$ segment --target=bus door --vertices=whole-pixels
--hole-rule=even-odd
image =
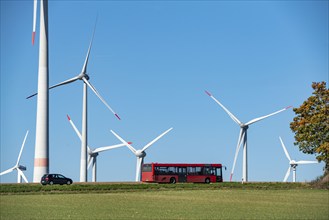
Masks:
[[[223,182],[222,173],[222,168],[220,167],[221,168],[216,168],[216,182]]]
[[[187,180],[187,168],[185,167],[178,167],[178,182],[186,182]]]

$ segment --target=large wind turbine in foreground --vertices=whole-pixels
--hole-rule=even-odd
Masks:
[[[239,136],[236,150],[232,169],[230,177],[231,182],[232,178],[234,172],[236,161],[240,148],[241,144],[243,144],[243,171],[242,182],[248,182],[248,173],[247,168],[248,170],[247,164],[248,166],[247,159],[247,131],[250,125],[264,119],[279,113],[286,110],[292,106],[290,106],[270,114],[260,117],[253,119],[246,123],[243,123],[236,118],[231,112],[227,110],[225,106],[220,103],[214,96],[207,91],[205,91],[216,103],[222,107],[227,114],[231,117],[233,121],[237,123],[240,127],[240,132]]]
[[[125,144],[119,144],[115,145],[102,147],[97,148],[92,150],[89,146],[87,146],[88,154],[88,170],[92,164],[92,182],[96,182],[97,181],[96,164],[97,157],[99,154],[101,152],[117,148],[125,146]],[[71,125],[82,142],[82,138],[81,134],[71,119],[70,116],[67,115],[67,117]],[[131,144],[131,142],[127,142],[130,144]]]
[[[83,86],[83,94],[82,127],[82,134],[81,155],[80,178],[80,182],[87,182],[87,87],[89,87],[93,92],[104,104],[120,121],[120,118],[114,111],[105,101],[96,89],[89,81],[89,75],[87,75],[87,69],[89,57],[92,46],[95,31],[96,25],[95,23],[95,25],[92,36],[91,42],[90,42],[86,57],[80,74],[72,78],[55,85],[50,87],[49,89],[53,89],[53,88],[74,82],[78,80],[80,80],[84,83]],[[36,93],[26,98],[30,98],[38,94],[39,93]]]
[[[285,176],[283,180],[283,182],[286,182],[290,174],[291,170],[293,171],[293,182],[296,182],[296,167],[301,164],[311,164],[318,163],[318,161],[296,161],[291,159],[289,154],[281,138],[282,137],[279,137],[281,144],[287,158],[288,158],[289,162],[289,166]]]
[[[0,173],[0,176],[11,172],[15,170],[17,170],[18,173],[17,178],[17,183],[22,183],[22,177],[27,184],[28,182],[28,181],[26,177],[22,171],[25,171],[26,169],[26,167],[22,165],[19,164],[23,149],[24,148],[26,139],[29,132],[30,131],[27,131],[21,147],[17,161],[15,165],[11,168],[7,170]]]
[[[49,94],[48,89],[49,85],[48,78],[49,73],[48,68],[48,0],[40,0],[40,27],[39,50],[39,56],[38,79],[38,89],[37,108],[36,131],[35,150],[34,169],[33,182],[39,182],[41,178],[45,173],[49,173],[49,115],[48,117],[49,109],[49,100],[48,102]],[[32,44],[34,44],[36,31],[37,9],[37,0],[34,0],[33,25],[32,40]]]
[[[174,128],[170,128],[157,137],[146,145],[140,150],[137,150],[134,148],[127,142],[112,130],[111,131],[113,134],[115,136],[124,144],[129,148],[136,157],[137,158],[136,171],[136,176],[135,180],[136,182],[140,181],[141,177],[141,170],[144,160],[145,155],[146,157],[146,149],[148,148],[161,138],[163,136],[173,129]]]

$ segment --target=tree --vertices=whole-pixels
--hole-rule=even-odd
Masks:
[[[294,144],[299,146],[300,151],[304,153],[311,154],[316,154],[319,162],[323,161],[325,164],[325,171],[329,173],[329,91],[326,87],[326,82],[313,82],[312,87],[314,90],[312,95],[298,108],[293,109],[296,115],[290,125],[291,130],[295,133],[295,142]]]

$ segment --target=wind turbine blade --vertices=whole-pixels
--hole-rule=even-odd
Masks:
[[[26,139],[28,135],[29,131],[27,130],[26,134],[23,141],[19,154],[16,165],[16,167],[19,163],[23,149],[26,141]]]
[[[146,145],[145,144],[144,148],[141,150],[144,151],[153,144],[166,134],[174,128],[170,128],[164,132],[153,140]]]
[[[78,76],[74,76],[76,77],[73,77],[69,79],[57,84],[50,87],[48,88],[51,89],[52,89],[56,87],[71,83],[81,78]]]
[[[37,9],[37,0],[34,0],[33,19],[33,23],[32,38],[32,44],[33,46],[35,41],[36,25]]]
[[[287,157],[290,162],[291,160],[290,155],[289,154],[281,138],[282,137],[279,137],[281,144],[286,156]]]
[[[286,182],[290,174],[290,166],[289,166],[285,176],[283,182]]]
[[[240,126],[244,125],[235,117],[237,116],[235,116],[223,105],[210,93],[207,91],[205,91],[207,95],[211,97],[216,103],[222,107],[227,114],[231,117],[234,122],[235,122]]]
[[[103,151],[114,149],[117,148],[119,148],[127,145],[123,144],[118,144],[116,145],[108,146],[96,148],[93,152],[94,153],[104,152]],[[132,144],[132,142],[127,142],[128,144]]]
[[[89,146],[87,144],[87,148],[88,154],[92,154],[93,152]]]
[[[35,93],[29,96],[25,98],[28,99],[29,99],[37,95],[39,93]]]
[[[89,169],[94,159],[94,158],[89,155],[88,156],[88,169]]]
[[[81,78],[78,76],[72,78],[57,84],[50,87],[49,86],[49,90],[54,88],[60,86],[71,83]],[[31,98],[37,95],[39,93],[35,93],[31,95],[26,98],[27,99]]]
[[[82,135],[81,134],[71,119],[69,115],[67,115],[67,117],[71,125],[78,136],[81,141],[82,139]]]
[[[0,176],[4,175],[13,171],[16,167],[17,166],[13,167],[0,173]]]
[[[296,164],[311,164],[320,163],[318,161],[297,161]]]
[[[92,46],[93,41],[96,28],[97,20],[97,16],[96,19],[95,24],[91,40],[89,46],[85,60],[83,67],[81,72],[85,74],[87,70],[87,67],[90,53]]]
[[[246,123],[246,125],[250,125],[254,123],[269,117],[277,114],[288,109],[292,107],[293,106],[289,106],[285,108],[270,114],[257,118],[253,119],[250,121]]]
[[[67,117],[71,125],[76,133],[80,140],[81,142],[82,140],[82,136],[81,134],[71,119],[69,115],[67,115]],[[87,145],[88,154],[92,153],[92,152],[91,148]]]
[[[26,177],[22,171],[18,168],[17,170],[19,174],[24,180],[27,184],[28,182],[28,181]]]
[[[121,119],[114,111],[105,101],[101,96],[96,89],[87,79],[83,78],[83,80],[90,88],[103,103],[120,121]]]
[[[111,131],[114,136],[115,136],[123,143],[136,155],[136,149],[134,148],[127,142],[123,139],[117,134],[112,130]]]
[[[245,130],[241,128],[240,131],[240,132],[237,145],[235,155],[233,164],[231,173],[230,177],[230,181],[232,181],[232,179],[234,172],[236,162],[238,154],[240,149],[241,143],[245,135]]]

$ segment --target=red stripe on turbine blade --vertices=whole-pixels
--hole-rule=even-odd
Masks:
[[[205,90],[205,92],[208,96],[212,96],[210,92],[209,94],[209,92]]]
[[[132,144],[132,142],[127,142],[128,144]]]
[[[34,45],[35,39],[35,32],[32,32],[32,45]]]
[[[69,115],[67,115],[68,120],[70,121],[71,120]]]
[[[288,109],[292,107],[293,106],[289,106],[284,109]]]
[[[115,115],[120,121],[121,119],[116,113]]]

